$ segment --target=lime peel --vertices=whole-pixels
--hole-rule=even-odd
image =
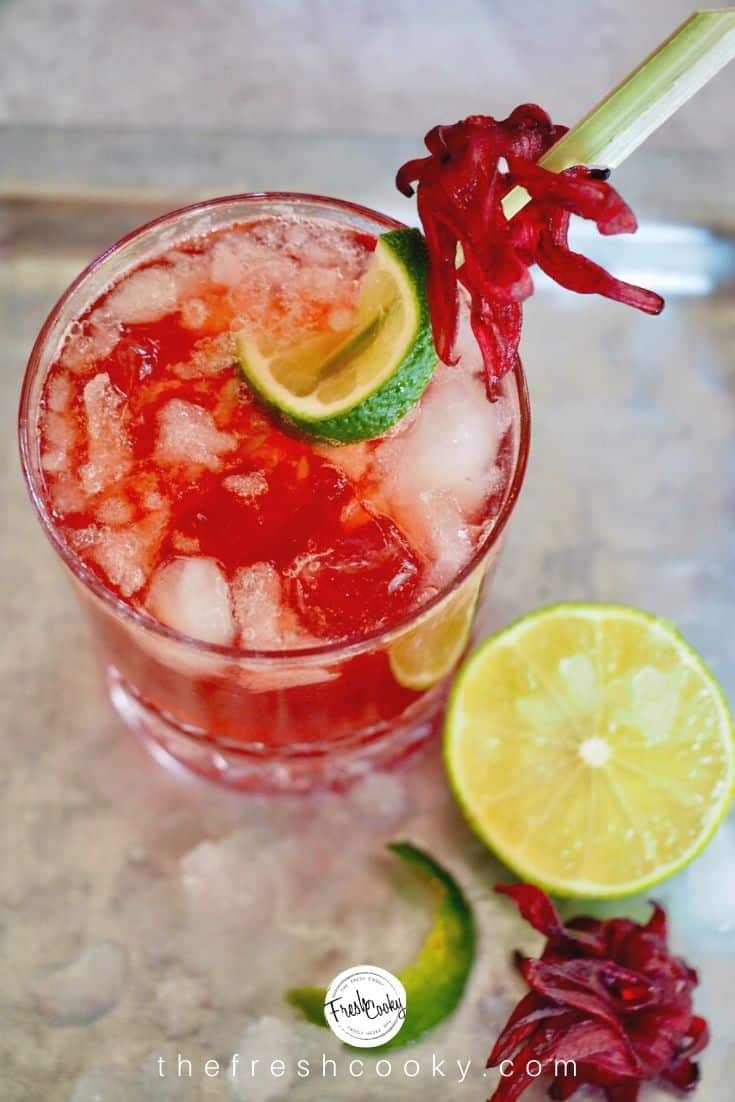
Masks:
[[[425,241],[417,229],[400,229],[381,234],[362,284],[354,326],[344,335],[323,333],[292,348],[270,355],[263,353],[246,329],[236,334],[236,347],[241,373],[262,401],[303,435],[341,445],[376,438],[395,425],[422,396],[437,363],[426,296],[427,260]]]
[[[406,841],[389,844],[388,848],[406,864],[427,876],[436,890],[438,901],[432,926],[416,958],[397,975],[406,989],[406,1019],[401,1031],[390,1041],[373,1051],[381,1051],[402,1046],[415,1040],[440,1023],[453,1012],[461,998],[474,962],[476,949],[476,929],[472,911],[461,889],[450,873],[425,852]],[[312,1024],[327,1028],[323,1006],[328,989],[322,987],[305,987],[288,990],[286,1000],[304,1015]]]

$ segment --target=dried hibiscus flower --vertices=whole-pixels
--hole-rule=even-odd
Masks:
[[[554,1100],[570,1099],[581,1086],[598,1086],[608,1102],[637,1102],[641,1083],[653,1080],[683,1092],[693,1089],[698,1079],[698,1067],[692,1058],[708,1044],[707,1022],[692,1012],[692,991],[698,982],[696,972],[668,952],[666,913],[657,904],[645,926],[621,917],[605,921],[579,917],[564,926],[549,898],[534,885],[498,885],[496,890],[513,898],[523,917],[548,939],[540,959],[517,957],[519,969],[531,989],[512,1013],[490,1055],[487,1067],[500,1067],[503,1077],[490,1102],[514,1102],[542,1072],[553,1077],[547,1094]],[[566,1075],[570,1065],[573,1060],[575,1074]]]
[[[521,304],[534,290],[528,268],[535,263],[559,284],[580,293],[596,293],[631,305],[651,314],[659,313],[664,303],[659,295],[614,278],[597,264],[568,248],[567,235],[571,213],[594,221],[602,235],[636,231],[636,217],[617,192],[606,181],[604,173],[578,166],[561,173],[550,172],[535,163],[567,130],[553,125],[548,115],[535,104],[518,106],[507,119],[499,121],[487,116],[472,116],[453,125],[434,127],[424,138],[430,155],[406,162],[397,173],[397,188],[410,197],[417,181],[417,203],[429,253],[428,296],[436,350],[443,361],[451,364],[458,323],[460,285],[469,293],[471,324],[482,353],[488,386],[515,365],[521,328]],[[532,200],[510,220],[503,213],[502,200],[514,186],[525,187]]]

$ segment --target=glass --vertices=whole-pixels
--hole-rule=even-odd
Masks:
[[[23,469],[30,496],[44,530],[63,563],[93,632],[95,647],[112,703],[125,724],[141,737],[157,759],[182,766],[208,778],[245,790],[306,790],[317,786],[342,786],[369,769],[390,765],[422,745],[436,728],[452,672],[466,644],[477,608],[498,558],[502,534],[521,487],[527,459],[530,419],[524,376],[519,363],[508,384],[513,412],[512,438],[513,462],[501,506],[482,544],[449,586],[387,630],[369,633],[349,644],[326,643],[297,650],[260,651],[203,643],[167,627],[118,598],[80,559],[56,525],[45,494],[37,426],[43,383],[70,323],[124,272],[181,241],[234,222],[268,214],[324,218],[375,235],[402,224],[363,207],[320,197],[274,193],[218,198],[164,216],[128,235],[92,263],[67,290],[46,320],[31,354],[21,396],[19,428]],[[443,639],[450,650],[436,678],[412,675],[411,656],[432,653]]]

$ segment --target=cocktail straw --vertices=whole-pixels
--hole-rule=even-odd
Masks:
[[[541,166],[556,173],[577,165],[614,169],[735,56],[735,6],[722,9],[695,12],[668,38],[586,115],[538,161]],[[515,187],[503,199],[505,217],[512,218],[531,199],[525,188]]]

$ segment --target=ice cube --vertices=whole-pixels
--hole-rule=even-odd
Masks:
[[[175,283],[179,302],[195,297],[209,281],[209,257],[206,248],[203,252],[180,250],[167,253],[167,260],[170,272]]]
[[[211,413],[196,404],[179,399],[172,399],[164,406],[159,415],[159,433],[155,454],[159,462],[173,464],[195,464],[215,470],[221,468],[221,456],[233,450],[238,444],[232,435],[219,431]]]
[[[271,564],[262,562],[238,570],[233,581],[233,595],[236,619],[240,630],[239,642],[245,649],[258,650],[296,649],[318,644],[321,640],[311,634],[301,622],[295,610],[288,605],[281,577]],[[338,664],[326,665],[313,661],[291,659],[276,667],[243,664],[239,671],[239,681],[253,692],[267,692],[334,680],[341,674]]]
[[[103,525],[120,526],[131,521],[133,514],[133,507],[124,494],[113,494],[103,500],[99,505],[96,512],[97,518]]]
[[[255,888],[248,879],[238,878],[236,874],[242,859],[244,838],[240,833],[235,832],[227,836],[214,840],[206,839],[198,843],[181,857],[181,871],[183,888],[191,908],[198,913],[200,909],[207,912],[226,908],[228,904],[234,909],[250,907],[255,897]]]
[[[84,374],[92,369],[96,363],[109,355],[115,347],[119,339],[121,330],[120,324],[106,313],[104,308],[94,311],[84,326],[79,330],[71,328],[65,342],[61,358],[62,364],[76,374]]]
[[[381,468],[387,492],[402,502],[420,492],[445,491],[451,494],[467,516],[479,513],[499,478],[496,462],[502,438],[510,424],[510,408],[504,397],[493,403],[487,400],[484,381],[479,375],[463,372],[459,366],[449,367],[440,364],[422,400],[420,412],[405,431],[384,442],[376,450],[376,459]]]
[[[62,516],[80,512],[85,508],[85,498],[77,479],[64,468],[60,471],[54,472],[55,476],[51,482],[49,488],[50,495],[55,511]]]
[[[171,540],[175,549],[185,555],[197,555],[201,549],[200,541],[196,538],[177,531],[172,534]]]
[[[241,645],[248,649],[279,649],[312,644],[317,642],[300,623],[297,613],[287,604],[280,575],[272,564],[261,562],[238,570],[233,581],[233,594],[236,620],[239,626]]]
[[[37,1009],[48,1022],[55,1026],[83,1025],[102,1017],[118,1004],[126,982],[128,967],[127,949],[115,942],[104,941],[84,949],[77,957],[66,964],[36,979],[33,989]]]
[[[166,506],[166,500],[158,490],[150,490],[144,493],[142,501],[143,506],[148,510],[155,511],[162,509]]]
[[[44,470],[50,473],[56,473],[66,470],[70,467],[72,455],[76,441],[76,427],[70,415],[53,411],[50,407],[43,415],[42,426],[42,457],[41,462]]]
[[[372,457],[374,485],[370,493],[376,503],[393,517],[416,549],[436,565],[436,582],[446,582],[469,558],[484,505],[501,483],[502,473],[498,465],[498,453],[511,419],[510,405],[503,397],[491,404],[487,399],[481,375],[440,364],[415,416],[375,448]]]
[[[272,251],[282,251],[297,258],[303,272],[308,273],[320,270],[337,272],[345,285],[356,281],[363,273],[369,258],[369,252],[344,229],[325,222],[300,219],[268,219],[253,227],[252,236]]]
[[[300,261],[283,248],[258,239],[254,233],[234,233],[224,245],[226,250],[216,254],[212,270],[218,274],[229,289],[227,299],[236,311],[240,308],[247,319],[262,325],[267,311],[269,326],[298,288],[302,267]],[[278,296],[278,310],[273,311],[273,295],[274,291]]]
[[[89,554],[105,573],[113,585],[127,598],[143,587],[150,576],[156,553],[165,533],[168,516],[168,510],[162,510],[146,517],[134,524],[129,524],[117,530],[105,527],[94,529],[94,536]]]
[[[314,450],[343,472],[347,478],[356,484],[366,477],[370,469],[372,452],[368,445],[361,443],[341,446],[316,445]]]
[[[189,976],[182,975],[168,977],[159,984],[156,990],[156,1016],[167,1037],[177,1039],[191,1034],[198,1028],[203,1008],[207,1001],[207,994],[200,981]]]
[[[269,256],[269,251],[248,232],[233,231],[221,236],[215,243],[211,251],[211,262],[210,275],[213,282],[229,286],[237,286],[248,272],[260,265]]]
[[[73,1087],[69,1102],[129,1102],[136,1097],[137,1084],[134,1075],[124,1068],[113,1065],[105,1065],[89,1069],[78,1077]]]
[[[206,337],[198,340],[188,360],[182,362],[172,366],[172,370],[179,378],[188,379],[214,376],[226,370],[232,371],[236,356],[233,338],[229,331],[212,337]]]
[[[334,311],[335,329],[339,329],[354,309],[360,275],[364,269],[366,250],[355,242],[345,230],[297,219],[265,218],[250,225],[247,231],[237,230],[221,237],[212,250],[211,278],[229,288],[227,299],[233,311],[257,338],[265,338],[274,344],[291,344],[323,326],[325,316]],[[262,331],[264,314],[269,318],[267,332]],[[277,301],[277,310],[273,309],[274,296]]]
[[[267,492],[268,484],[265,475],[261,472],[257,471],[246,474],[233,474],[223,480],[223,486],[229,491],[240,497],[248,500]]]
[[[100,531],[96,525],[91,525],[84,528],[76,529],[72,530],[69,534],[70,543],[80,552],[85,552],[96,543],[99,538]]]
[[[173,272],[169,267],[155,265],[135,271],[123,279],[108,296],[105,305],[106,310],[118,321],[127,324],[137,324],[156,321],[177,309],[177,287]]]
[[[48,409],[56,413],[62,413],[67,410],[73,395],[73,389],[71,379],[68,373],[63,371],[54,371],[48,379],[46,393],[46,401]]]
[[[130,469],[132,457],[124,420],[125,400],[113,386],[107,373],[99,373],[86,383],[83,392],[87,437],[87,461],[80,471],[81,484],[86,493],[95,494],[107,488],[126,474]]]
[[[469,559],[476,541],[477,526],[467,524],[460,506],[451,494],[444,492],[426,492],[419,495],[409,508],[401,510],[401,519],[413,546],[431,566],[426,584],[442,586],[452,580]]]
[[[252,693],[274,692],[333,681],[340,677],[342,668],[339,663],[319,664],[313,660],[289,658],[276,666],[267,666],[243,663],[238,669],[238,682]],[[288,644],[292,649],[309,644],[302,640],[298,643]],[[314,643],[319,642],[313,638]]]
[[[205,324],[209,315],[209,310],[206,303],[200,299],[188,299],[183,302],[181,309],[181,321],[184,327],[195,330],[202,328]]]
[[[246,1028],[238,1049],[237,1058],[233,1057],[229,1071],[233,1096],[239,1102],[266,1102],[286,1096],[295,1082],[297,1061],[303,1054],[303,1043],[300,1032],[288,1023],[274,1017],[264,1017],[250,1023]],[[285,1066],[283,1075],[273,1076],[271,1064],[280,1060]]]
[[[342,273],[338,269],[330,267],[305,267],[302,271],[299,288],[302,294],[312,299],[326,303],[344,299],[345,286]],[[341,306],[332,309],[342,310]]]
[[[230,589],[225,575],[214,559],[195,557],[179,557],[157,570],[152,579],[146,602],[149,611],[164,624],[194,638],[210,643],[226,645],[232,643],[235,637],[235,625],[232,612]]]
[[[216,837],[199,843],[181,858],[183,909],[175,949],[178,959],[186,961],[187,972],[206,978],[208,994],[216,1012],[201,1020],[200,1036],[227,1033],[227,1044],[212,1041],[213,1053],[236,1053],[245,1021],[236,1022],[238,1012],[265,1014],[279,1006],[287,1017],[282,993],[309,970],[310,958],[303,960],[304,939],[293,940],[284,930],[276,912],[283,879],[290,885],[301,876],[328,911],[328,903],[318,889],[325,865],[303,857],[304,833],[295,821],[292,804],[274,808],[270,802],[256,797],[245,820],[240,813],[241,826],[232,832],[234,805],[206,830]],[[302,898],[289,890],[290,920],[307,924],[312,914]],[[274,952],[242,952],[242,945],[266,946],[279,945]],[[324,940],[315,945],[315,953],[324,953]],[[293,914],[298,901],[303,903],[300,914]],[[327,921],[322,931],[328,942]]]

